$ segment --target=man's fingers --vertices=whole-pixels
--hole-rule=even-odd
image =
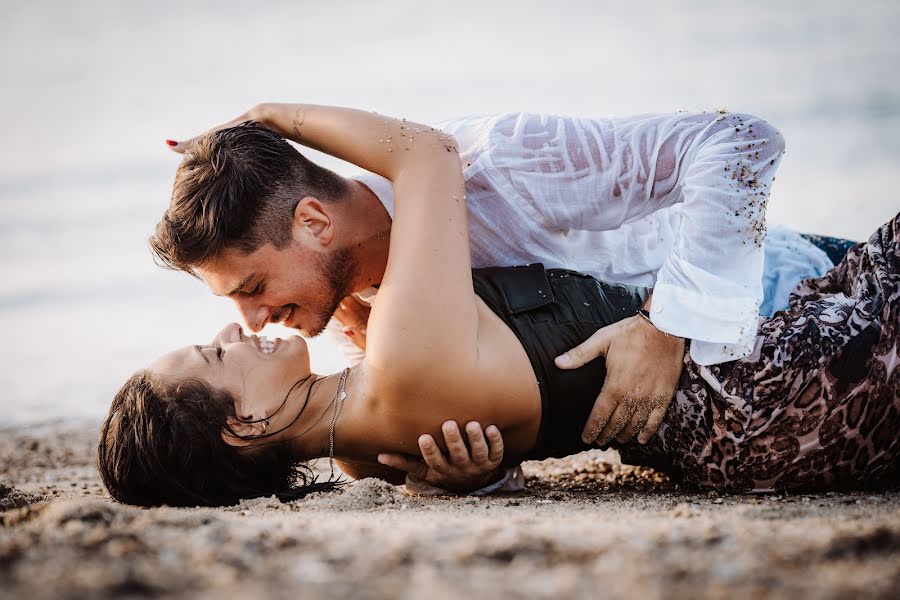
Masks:
[[[616,440],[621,443],[626,443],[642,430],[647,418],[647,412],[636,411],[633,415],[627,426],[616,436]]]
[[[600,433],[619,404],[619,400],[613,393],[602,390],[600,395],[595,403],[583,430],[582,435],[582,441],[587,444],[593,443],[597,438]]]
[[[434,471],[440,473],[446,473],[449,467],[443,454],[430,434],[424,434],[418,438],[418,444],[424,460],[428,466]]]
[[[480,423],[473,421],[466,424],[466,433],[468,438],[472,461],[478,465],[483,465],[489,462],[489,449],[482,430]]]
[[[486,428],[485,433],[487,437],[489,446],[489,460],[494,464],[498,464],[503,460],[504,450],[504,446],[501,433],[497,427],[493,425],[491,425]]]
[[[612,336],[611,325],[598,330],[589,338],[574,348],[556,358],[555,363],[558,368],[565,369],[573,369],[578,368],[600,356],[605,356],[608,351]]]
[[[442,426],[442,431],[448,451],[454,466],[462,466],[467,465],[471,462],[469,451],[463,440],[456,421],[447,421]]]
[[[664,407],[658,407],[652,410],[643,429],[638,438],[639,444],[646,444],[651,439],[658,429],[664,418],[668,404]]]
[[[414,475],[420,478],[426,478],[428,471],[428,465],[423,459],[403,454],[392,454],[384,453],[377,456],[378,462],[382,464]]]
[[[619,402],[615,410],[598,436],[596,442],[598,446],[603,447],[607,446],[612,439],[628,424],[632,415],[630,410],[625,402]]]

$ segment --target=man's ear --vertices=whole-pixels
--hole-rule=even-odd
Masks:
[[[332,211],[327,210],[322,202],[312,197],[304,197],[295,208],[292,227],[292,236],[295,242],[311,241],[322,246],[328,246],[333,240],[335,231]]]
[[[253,437],[261,435],[265,433],[268,422],[264,420],[263,421],[251,422],[244,421],[232,416],[227,416],[227,424],[230,429],[223,429],[222,434],[222,439],[229,445],[237,447],[246,447],[254,441]]]

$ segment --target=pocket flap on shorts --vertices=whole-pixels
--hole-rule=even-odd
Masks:
[[[543,263],[536,263],[529,265],[510,267],[480,269],[480,271],[488,273],[496,286],[500,289],[509,314],[515,314],[532,310],[547,305],[555,300]]]

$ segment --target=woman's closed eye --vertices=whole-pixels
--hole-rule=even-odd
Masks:
[[[220,344],[211,344],[203,349],[210,349],[214,350],[216,355],[216,359],[220,362],[222,362],[222,358],[225,352],[224,347]]]
[[[211,349],[215,351],[217,360],[222,364],[222,358],[225,352],[224,348],[221,345],[216,344],[212,345],[208,345],[202,346],[198,345],[192,346],[199,354],[207,364],[210,364],[206,351]]]

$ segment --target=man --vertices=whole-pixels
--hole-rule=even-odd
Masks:
[[[647,441],[659,425],[678,382],[687,338],[692,358],[702,365],[742,358],[752,351],[762,290],[765,202],[783,150],[783,140],[775,128],[756,117],[715,113],[681,114],[596,120],[525,114],[464,118],[440,127],[458,142],[465,180],[473,267],[537,262],[582,271],[604,280],[654,287],[650,319],[634,316],[606,328],[556,360],[560,368],[575,368],[599,356],[606,356],[607,380],[583,432],[585,442]],[[189,151],[197,139],[168,143],[176,151],[188,153],[178,172],[171,205],[151,241],[157,255],[168,265],[199,275],[216,292],[233,298],[249,328],[257,332],[269,322],[281,322],[310,336],[322,332],[333,313],[344,322],[344,333],[364,349],[366,312],[387,265],[393,198],[391,183],[368,173],[348,180],[303,159],[300,167],[268,162],[265,153],[249,151],[226,164],[195,165]],[[250,121],[301,144],[304,105],[263,104],[222,127]],[[186,224],[213,218],[222,209],[247,211],[244,231],[218,249],[194,243]],[[794,248],[809,255],[807,276],[819,275],[829,264],[814,247],[793,233]],[[385,151],[401,151],[418,141],[412,128],[400,139],[383,139]],[[386,463],[422,473],[422,463],[395,456]],[[432,477],[439,483],[453,483],[452,469]],[[303,232],[291,240],[290,222],[302,224]],[[426,439],[422,454],[434,456],[435,446]],[[448,428],[444,435],[461,442],[459,431]],[[675,201],[676,206],[654,212],[657,205]]]

